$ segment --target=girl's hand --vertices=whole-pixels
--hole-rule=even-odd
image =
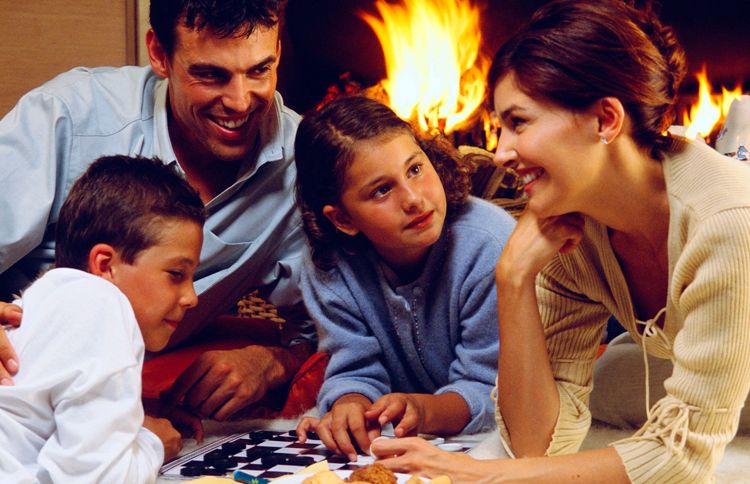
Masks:
[[[452,453],[444,451],[418,437],[410,437],[394,439],[379,439],[372,444],[372,452],[377,461],[393,471],[417,475],[432,478],[442,475],[448,475],[453,482],[475,482],[486,480],[488,476],[481,461],[476,460],[463,453]]]
[[[539,219],[534,213],[527,210],[522,215],[508,240],[498,261],[496,275],[499,280],[507,280],[511,278],[529,278],[533,280],[546,264],[558,253],[567,253],[573,251],[580,242],[583,236],[584,220],[580,214],[572,213],[543,219]]]
[[[364,415],[367,420],[376,420],[382,426],[390,422],[398,422],[394,429],[394,433],[396,437],[403,437],[407,435],[416,435],[423,426],[425,412],[421,401],[410,394],[402,393],[394,393],[385,395],[377,400],[365,413]]]
[[[329,412],[324,415],[316,425],[316,432],[326,447],[339,454],[344,455],[352,461],[357,461],[357,453],[356,444],[363,453],[367,453],[372,440],[380,435],[380,427],[376,422],[368,421],[365,417],[365,412],[371,405],[370,400],[359,394],[347,394],[337,400]]]
[[[301,419],[296,428],[296,432],[298,439],[299,443],[305,443],[308,436],[308,432],[316,432],[318,427],[320,423],[320,419],[313,417],[308,416]]]

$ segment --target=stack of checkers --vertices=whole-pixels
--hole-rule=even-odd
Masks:
[[[315,434],[310,432],[305,443],[298,443],[295,431],[283,432],[260,430],[236,434],[218,440],[185,455],[162,466],[160,473],[161,477],[177,479],[207,475],[212,476],[229,476],[234,470],[240,470],[245,474],[265,479],[271,479],[295,473],[316,462],[327,460],[330,470],[356,470],[375,461],[371,456],[360,455],[356,462],[350,462],[346,457],[340,456],[327,449]],[[438,438],[432,442],[447,451],[469,451],[477,442],[460,442]]]
[[[264,319],[277,323],[280,327],[285,323],[285,319],[279,316],[276,308],[273,304],[269,303],[259,296],[257,290],[242,298],[237,303],[237,315],[241,317]]]

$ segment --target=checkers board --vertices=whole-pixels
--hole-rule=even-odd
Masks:
[[[326,459],[331,470],[353,470],[375,462],[371,456],[360,455],[356,462],[351,462],[345,457],[338,455],[327,449],[314,433],[308,431],[308,440],[304,443],[298,442],[295,431],[285,431],[256,430],[227,436],[201,447],[162,466],[160,473],[161,478],[178,480],[207,475],[218,476],[230,476],[235,469],[253,476],[270,479],[294,473],[314,463]],[[468,451],[478,442],[459,442],[454,439],[435,438],[430,441],[447,451]]]

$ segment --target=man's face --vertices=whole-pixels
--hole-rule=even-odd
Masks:
[[[278,25],[270,28],[261,26],[256,27],[250,36],[219,38],[211,29],[193,30],[181,24],[175,28],[175,45],[171,58],[158,47],[158,42],[152,34],[147,38],[155,72],[161,76],[169,78],[169,132],[176,155],[182,161],[193,159],[234,161],[245,158],[253,148],[261,119],[269,110],[272,104],[277,81],[277,70],[280,54]],[[155,41],[157,48],[152,48]]]

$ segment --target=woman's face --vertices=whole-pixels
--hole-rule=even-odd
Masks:
[[[605,165],[596,135],[596,117],[581,113],[576,113],[544,101],[532,99],[520,90],[515,81],[515,75],[509,74],[500,80],[494,88],[494,107],[500,123],[500,133],[495,159],[497,163],[515,168],[525,184],[525,190],[529,198],[528,208],[542,218],[573,212],[584,212],[596,198],[598,180]]]

